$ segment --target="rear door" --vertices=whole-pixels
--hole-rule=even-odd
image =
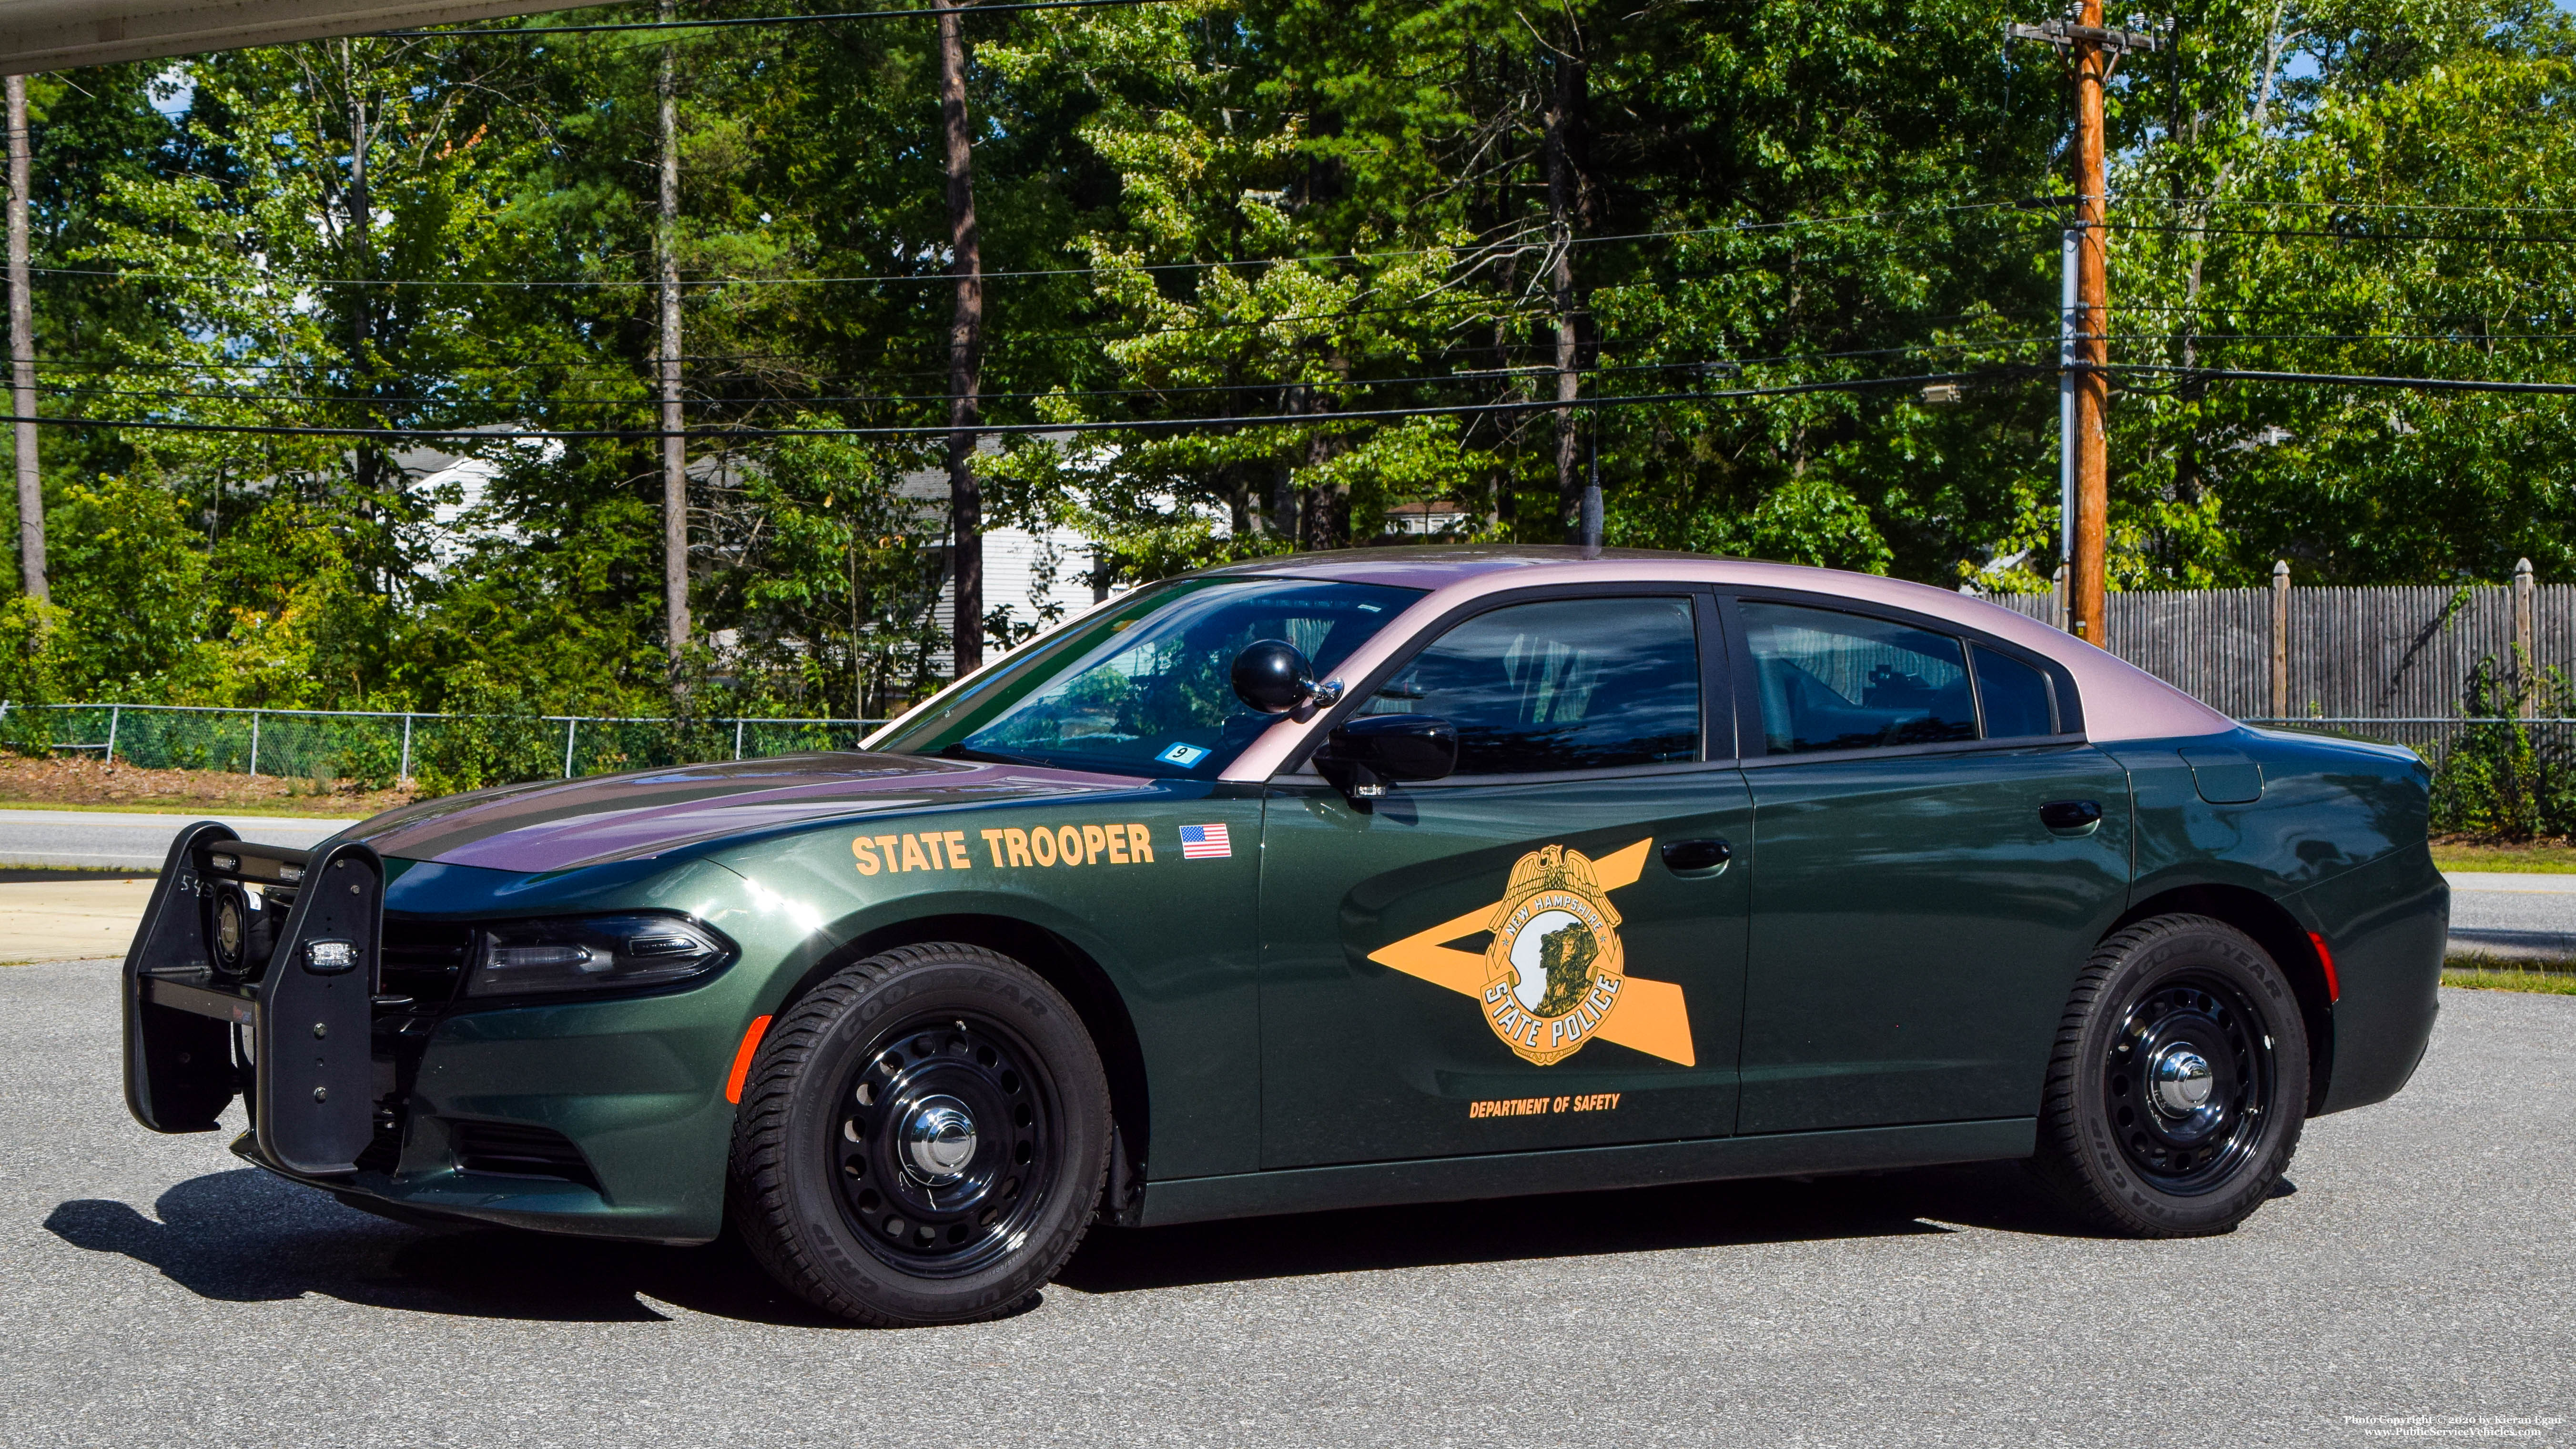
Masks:
[[[1747,664],[1739,694],[1755,819],[1740,1131],[1754,1133],[2025,1116],[2035,1111],[2051,1039],[2078,968],[2127,901],[2129,808],[2125,771],[2084,741],[2072,681],[2046,659],[1924,619],[1800,597],[1741,597],[1729,613]]]
[[[1275,1167],[1722,1135],[1732,1130],[1747,894],[1743,875],[1716,859],[1751,823],[1717,656],[1721,634],[1711,596],[1678,590],[1518,600],[1425,631],[1428,645],[1362,690],[1353,711],[1411,713],[1450,720],[1462,739],[1458,773],[1443,781],[1395,786],[1364,811],[1312,772],[1274,779],[1264,809],[1262,912],[1263,1165]]]

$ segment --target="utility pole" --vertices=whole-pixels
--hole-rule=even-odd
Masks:
[[[955,674],[961,678],[981,666],[983,650],[981,516],[980,487],[973,471],[977,436],[983,296],[979,232],[972,191],[972,132],[965,91],[966,58],[960,6],[953,0],[932,0],[937,13],[941,103],[944,126],[955,296],[951,333],[951,399],[947,457],[950,482],[953,607],[952,650]]]
[[[39,603],[50,601],[36,425],[31,420],[36,414],[29,230],[31,157],[24,76],[10,75],[5,80],[8,161],[7,230],[7,283],[14,415],[21,420],[14,425],[16,488],[23,591]]]
[[[1588,62],[1583,33],[1569,22],[1567,48],[1556,53],[1550,65],[1551,90],[1544,117],[1544,156],[1550,232],[1550,289],[1555,328],[1556,462],[1560,525],[1569,542],[1584,543],[1583,484],[1578,469],[1577,412],[1582,317],[1572,248],[1577,231],[1589,232],[1597,202],[1589,171],[1588,138],[1584,131],[1588,84]]]
[[[659,339],[657,364],[660,404],[668,651],[674,668],[674,683],[690,642],[686,451],[681,400],[681,293],[676,250],[679,189],[676,101],[676,61],[674,48],[666,43],[661,52],[657,87],[659,108],[659,206],[656,235],[659,294]],[[666,24],[674,18],[674,0],[660,0],[657,17]]]
[[[2103,27],[2103,0],[2082,0],[2076,19],[2007,27],[2011,37],[2051,44],[2067,55],[2075,82],[2074,213],[2062,243],[2062,264],[2070,274],[2061,283],[2061,545],[2069,564],[2069,614],[2072,633],[2098,646],[2105,643],[2107,519],[2107,274],[2106,261],[2105,88],[2119,54],[2159,47],[2154,35]]]

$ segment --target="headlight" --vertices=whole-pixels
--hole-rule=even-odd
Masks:
[[[479,957],[467,989],[471,996],[504,996],[668,985],[713,971],[731,955],[732,944],[710,929],[678,916],[632,914],[501,923],[483,929]]]

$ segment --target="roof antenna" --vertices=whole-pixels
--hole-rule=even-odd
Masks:
[[[1598,558],[1601,552],[1603,525],[1603,503],[1599,472],[1598,417],[1596,413],[1591,417],[1589,474],[1580,505],[1580,530],[1584,558]]]

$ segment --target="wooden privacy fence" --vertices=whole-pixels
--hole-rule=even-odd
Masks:
[[[2286,564],[2276,566],[2272,588],[2119,592],[2108,596],[2106,648],[2236,718],[2264,722],[2386,726],[2369,732],[2414,743],[2435,741],[2466,717],[2470,677],[2484,661],[2499,677],[2496,708],[2516,708],[2524,718],[2563,716],[2565,703],[2513,685],[2539,670],[2576,676],[2576,585],[2537,585],[2525,560],[2507,585],[2478,586],[2290,587]],[[1991,601],[2063,628],[2060,594],[1994,595]]]

